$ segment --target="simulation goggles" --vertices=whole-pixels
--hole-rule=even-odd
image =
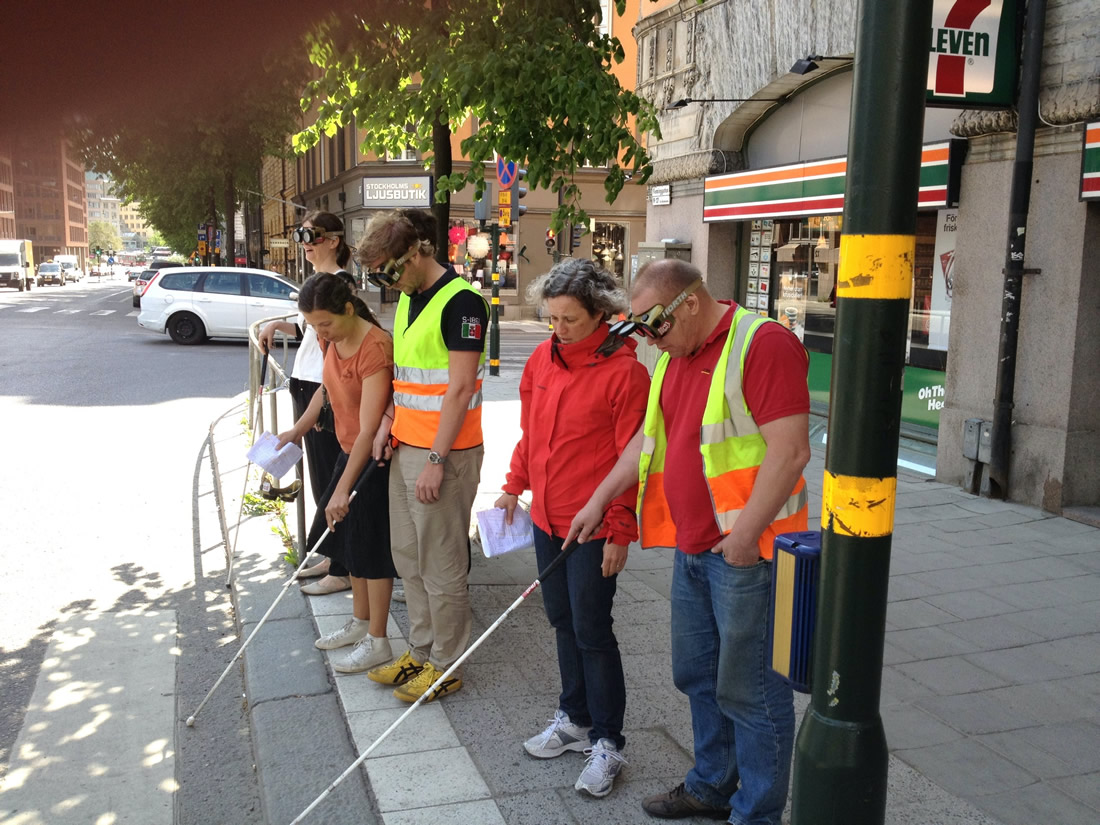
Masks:
[[[393,287],[401,279],[404,265],[410,260],[417,251],[417,247],[415,246],[399,258],[391,258],[377,270],[365,272],[365,276],[370,283],[378,288]]]
[[[313,244],[323,239],[331,237],[335,238],[344,235],[343,231],[333,230],[325,230],[320,228],[306,227],[299,227],[292,232],[291,237],[296,243]]]
[[[610,326],[610,333],[624,337],[634,334],[655,340],[664,337],[671,329],[674,322],[673,313],[702,283],[702,279],[698,279],[680,293],[666,306],[656,305],[645,312],[638,315],[633,315]]]

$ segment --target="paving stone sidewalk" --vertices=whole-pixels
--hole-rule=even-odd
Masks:
[[[891,753],[887,821],[892,824],[997,825],[1097,825],[1100,815],[1100,530],[1021,505],[985,500],[905,471],[899,473],[881,708]],[[554,638],[537,591],[470,657],[460,692],[414,712],[364,763],[374,811],[362,814],[392,825],[437,821],[490,825],[652,823],[639,807],[643,796],[677,785],[691,764],[691,728],[687,701],[671,684],[669,616],[671,553],[633,547],[613,609],[628,687],[626,765],[612,795],[597,801],[572,790],[585,759],[580,753],[542,761],[527,756],[520,743],[543,728],[555,709],[559,686]],[[333,685],[354,746],[360,753],[408,707],[364,676],[335,674],[310,653],[299,677],[314,693]],[[518,370],[485,380],[486,455],[476,510],[493,505],[519,431]],[[476,639],[537,576],[532,550],[490,560],[475,551],[470,579]],[[320,634],[342,624],[351,613],[350,594],[302,598]],[[813,515],[819,514],[824,452],[816,448],[807,474]],[[389,634],[395,653],[403,651],[408,627],[404,604],[392,604]],[[246,673],[269,666],[257,656]],[[798,697],[799,717],[807,701]]]

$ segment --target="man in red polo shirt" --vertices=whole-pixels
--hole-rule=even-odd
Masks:
[[[696,763],[678,788],[643,800],[645,812],[664,819],[697,816],[720,817],[741,825],[778,825],[786,800],[794,733],[792,691],[768,667],[764,641],[770,589],[771,543],[777,533],[807,529],[807,503],[802,471],[809,460],[807,354],[798,339],[782,325],[709,295],[698,269],[683,261],[659,260],[644,266],[634,281],[631,316],[620,329],[642,333],[663,353],[654,372],[645,424],[574,521],[569,537],[584,541],[599,529],[605,509],[617,494],[638,481],[642,545],[676,547],[672,587],[672,664],[675,685],[690,698]]]

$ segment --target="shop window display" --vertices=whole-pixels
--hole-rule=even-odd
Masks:
[[[592,242],[592,259],[619,278],[623,278],[625,261],[626,237],[626,226],[620,224],[604,223],[596,221]]]

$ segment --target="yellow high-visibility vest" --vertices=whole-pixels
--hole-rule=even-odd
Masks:
[[[395,315],[394,338],[395,377],[393,382],[395,415],[391,434],[403,443],[422,448],[430,448],[438,430],[443,401],[449,382],[449,353],[441,333],[442,312],[449,300],[464,288],[481,297],[463,278],[454,278],[445,284],[420,312],[411,327],[409,321],[410,298],[401,293]],[[480,445],[483,441],[481,422],[482,389],[485,356],[484,346],[478,363],[476,390],[469,403],[462,426],[451,449],[464,449]],[[481,329],[480,334],[483,341],[486,331]]]
[[[775,322],[738,306],[711,381],[700,430],[700,448],[715,520],[723,536],[729,533],[748,500],[767,448],[744,397],[742,379],[744,365],[753,334],[764,323]],[[639,466],[639,492],[638,503],[640,538],[643,547],[676,547],[676,531],[665,495],[663,479],[667,447],[665,425],[660,403],[661,389],[670,358],[666,352],[658,361],[652,380],[643,430],[643,443]],[[800,477],[788,500],[759,539],[760,557],[771,560],[774,537],[781,533],[806,530],[808,521],[808,497],[804,478]]]

